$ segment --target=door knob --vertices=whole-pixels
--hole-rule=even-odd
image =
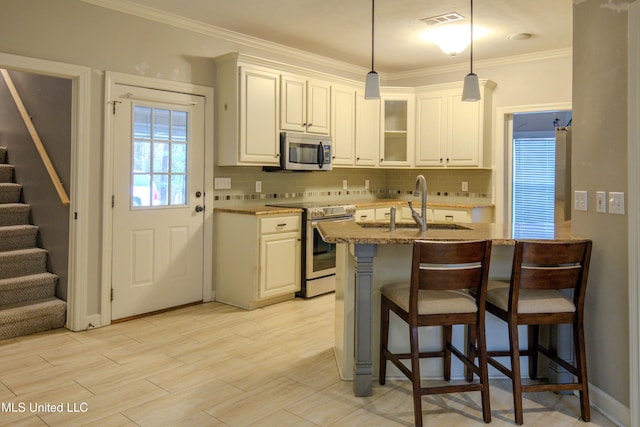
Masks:
[[[200,205],[196,205],[195,210],[195,211],[199,213],[200,212],[204,211],[204,207]]]
[[[199,191],[196,191],[195,196],[196,198],[200,198],[202,195],[203,194]]]

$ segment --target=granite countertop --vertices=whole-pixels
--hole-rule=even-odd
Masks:
[[[514,245],[516,239],[541,240],[577,240],[571,234],[571,226],[569,221],[555,224],[524,224],[516,226],[514,230],[504,224],[486,223],[429,223],[427,231],[423,233],[415,227],[402,227],[406,224],[398,224],[397,230],[389,231],[388,224],[380,223],[359,224],[355,222],[339,222],[327,221],[317,224],[321,237],[329,243],[378,244],[409,244],[418,239],[433,240],[472,240],[491,239],[495,245]],[[439,227],[452,227],[456,225],[463,227],[465,229],[444,229]]]
[[[428,200],[427,205],[428,208],[453,208],[466,209],[488,207],[494,207],[492,203],[472,202],[444,201],[434,201]],[[359,208],[370,208],[402,205],[407,206],[407,200],[395,199],[377,199],[373,200],[364,200],[349,202]]]
[[[254,215],[258,216],[263,215],[298,214],[302,213],[302,209],[298,208],[289,208],[266,206],[264,204],[260,205],[253,205],[241,204],[243,205],[219,207],[214,208],[214,212],[221,212],[239,214]]]
[[[221,212],[251,215],[279,215],[277,214],[301,213],[302,209],[297,208],[265,206],[264,204],[247,204],[241,203],[225,206],[215,207],[213,212]],[[354,205],[358,208],[368,208],[407,205],[407,201],[396,199],[377,199],[373,200],[342,201],[338,203],[350,204]],[[475,203],[441,202],[429,202],[428,207],[460,208],[465,209],[480,207],[493,207],[493,204]]]

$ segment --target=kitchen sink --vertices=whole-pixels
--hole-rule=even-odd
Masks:
[[[431,229],[434,230],[471,230],[471,228],[459,224],[453,223],[443,223],[440,222],[436,223],[427,223],[427,230]],[[383,222],[364,222],[362,223],[358,223],[361,227],[366,228],[388,229],[390,224]],[[418,229],[419,227],[414,223],[401,222],[396,224],[396,229]]]

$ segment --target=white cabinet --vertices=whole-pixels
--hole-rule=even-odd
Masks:
[[[333,85],[331,88],[331,130],[333,154],[332,162],[334,166],[353,166],[354,161],[356,130],[356,89],[352,87],[339,85]]]
[[[223,212],[215,212],[215,248],[214,252],[215,290],[215,300],[246,309],[251,309],[293,298],[300,288],[301,272],[301,220],[300,215],[275,215],[261,216]]]
[[[330,84],[324,81],[308,79],[298,76],[286,74],[281,76],[281,119],[280,126],[281,130],[286,130],[322,134],[329,134],[330,130]]]
[[[407,167],[413,164],[415,138],[414,136],[415,124],[415,96],[412,89],[410,93],[403,93],[385,92],[381,98],[381,128],[380,151],[380,166],[395,167]]]
[[[366,208],[364,209],[356,209],[355,218],[356,222],[375,222],[376,217],[375,210],[376,209],[370,208]]]
[[[493,208],[489,206],[482,206],[484,207],[462,208],[433,208],[433,220],[440,222],[452,222],[459,223],[457,222],[468,223],[479,222],[488,223],[493,222]]]
[[[416,92],[416,135],[415,166],[451,167],[481,167],[490,166],[491,140],[491,108],[492,90],[496,83],[484,79],[480,84],[481,100],[477,102],[461,102],[462,84],[447,84],[418,88]]]
[[[217,67],[216,109],[217,121],[216,160],[219,165],[279,165],[279,74],[273,70],[243,61],[238,54],[230,54],[216,59]]]
[[[380,100],[368,100],[364,99],[364,92],[359,90],[356,96],[356,130],[355,153],[355,166],[365,166],[374,167],[378,165],[378,157],[380,138]]]

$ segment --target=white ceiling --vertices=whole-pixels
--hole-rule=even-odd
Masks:
[[[162,12],[302,50],[369,69],[371,61],[371,0],[122,0],[121,2],[155,9]],[[482,60],[568,48],[572,46],[572,0],[474,0],[474,25],[485,27],[491,33],[474,43],[474,59]],[[454,58],[445,54],[438,47],[422,40],[420,34],[428,28],[420,19],[455,11],[468,18],[470,7],[470,0],[377,0],[375,6],[375,70],[386,73],[401,72],[468,62],[469,49]],[[525,40],[513,40],[508,37],[518,33],[532,33],[532,38]]]

